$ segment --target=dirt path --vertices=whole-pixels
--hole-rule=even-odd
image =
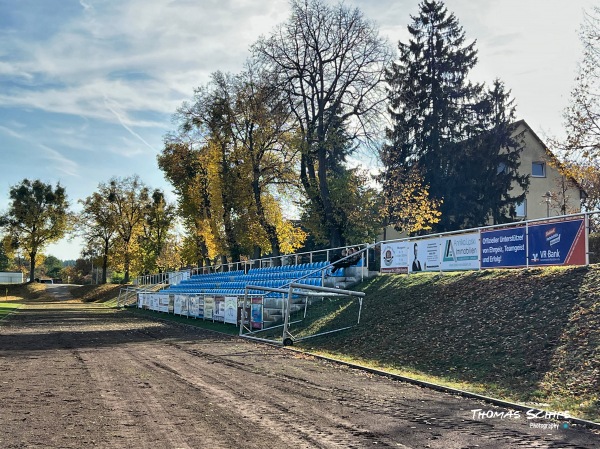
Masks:
[[[574,428],[553,430],[533,428],[523,414],[519,419],[474,419],[472,409],[504,411],[482,403],[428,390],[357,371],[280,349],[176,325],[149,321],[99,306],[61,302],[29,305],[0,325],[0,447],[5,448],[270,448],[354,448],[377,447],[412,448],[600,448],[600,436],[583,429]],[[540,424],[553,423],[547,420],[535,420]]]

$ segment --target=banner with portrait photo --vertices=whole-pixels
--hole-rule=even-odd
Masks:
[[[408,242],[408,262],[409,272],[413,273],[423,271],[438,271],[440,266],[439,261],[439,239],[434,238]]]

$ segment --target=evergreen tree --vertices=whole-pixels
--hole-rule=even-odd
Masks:
[[[389,143],[382,149],[381,156],[385,169],[382,178],[397,180],[409,174],[417,164],[425,185],[429,187],[429,194],[435,200],[443,200],[440,207],[442,215],[435,229],[441,231],[483,224],[491,218],[495,221],[505,221],[514,215],[514,204],[523,199],[509,194],[513,181],[525,188],[528,182],[517,175],[519,146],[513,137],[514,107],[501,82],[497,81],[489,92],[485,92],[482,84],[471,83],[468,79],[469,72],[477,62],[476,42],[466,43],[465,34],[456,17],[439,0],[425,0],[420,5],[420,13],[407,28],[411,36],[408,43],[399,43],[400,58],[388,71],[390,111],[394,126],[386,132]],[[388,197],[396,193],[392,190],[387,190]]]

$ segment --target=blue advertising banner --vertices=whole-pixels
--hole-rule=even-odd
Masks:
[[[585,243],[584,220],[581,219],[567,221],[550,223],[529,226],[529,266],[550,265],[585,265]]]
[[[514,228],[498,230],[482,231],[481,236],[481,268],[507,268],[522,267],[526,266],[526,231],[524,226]]]

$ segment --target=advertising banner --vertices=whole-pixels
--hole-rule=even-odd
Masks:
[[[555,265],[583,265],[586,263],[585,244],[585,229],[583,217],[580,219],[535,225],[530,225],[528,231],[529,235],[528,244],[529,266]]]
[[[440,247],[442,252],[441,257],[441,267],[443,271],[462,270],[479,270],[479,265],[480,245],[478,232],[466,234],[454,235],[440,238]]]
[[[213,313],[213,320],[220,321],[222,322],[224,320],[225,306],[224,302],[225,298],[221,296],[217,296],[216,298],[215,296],[215,303]]]
[[[381,273],[401,273],[405,274],[408,273],[408,246],[407,242],[396,242],[394,243],[382,244],[381,251]]]
[[[408,242],[409,262],[409,272],[432,271],[437,271],[440,269],[439,244],[440,240],[436,237],[431,239],[426,239]]]
[[[215,298],[213,297],[208,297],[208,296],[204,298],[204,306],[203,315],[204,319],[208,319],[212,320],[213,319],[213,315],[215,304]]]
[[[513,268],[526,266],[526,230],[524,226],[520,226],[512,228],[499,230],[482,231],[481,236],[481,268]]]
[[[237,318],[238,298],[236,297],[227,296],[224,300],[224,305],[225,309],[224,316],[224,322],[231,324],[237,324]]]
[[[175,295],[174,302],[174,314],[179,315],[183,314],[182,313],[183,308],[183,304],[185,301],[185,296],[181,295]]]
[[[263,298],[259,297],[252,298],[251,311],[251,320],[253,328],[262,328],[263,319],[262,312],[262,299]]]
[[[169,311],[169,295],[163,294],[159,294],[159,303],[158,310],[159,312],[168,313]]]
[[[150,300],[151,298],[150,305],[150,309],[154,311],[158,311],[159,307],[159,299],[157,294],[152,294]]]
[[[146,293],[138,293],[138,300],[137,307],[141,309],[144,306]]]
[[[189,297],[188,302],[189,303],[188,316],[190,316],[196,318],[199,316],[199,297],[196,295]]]

